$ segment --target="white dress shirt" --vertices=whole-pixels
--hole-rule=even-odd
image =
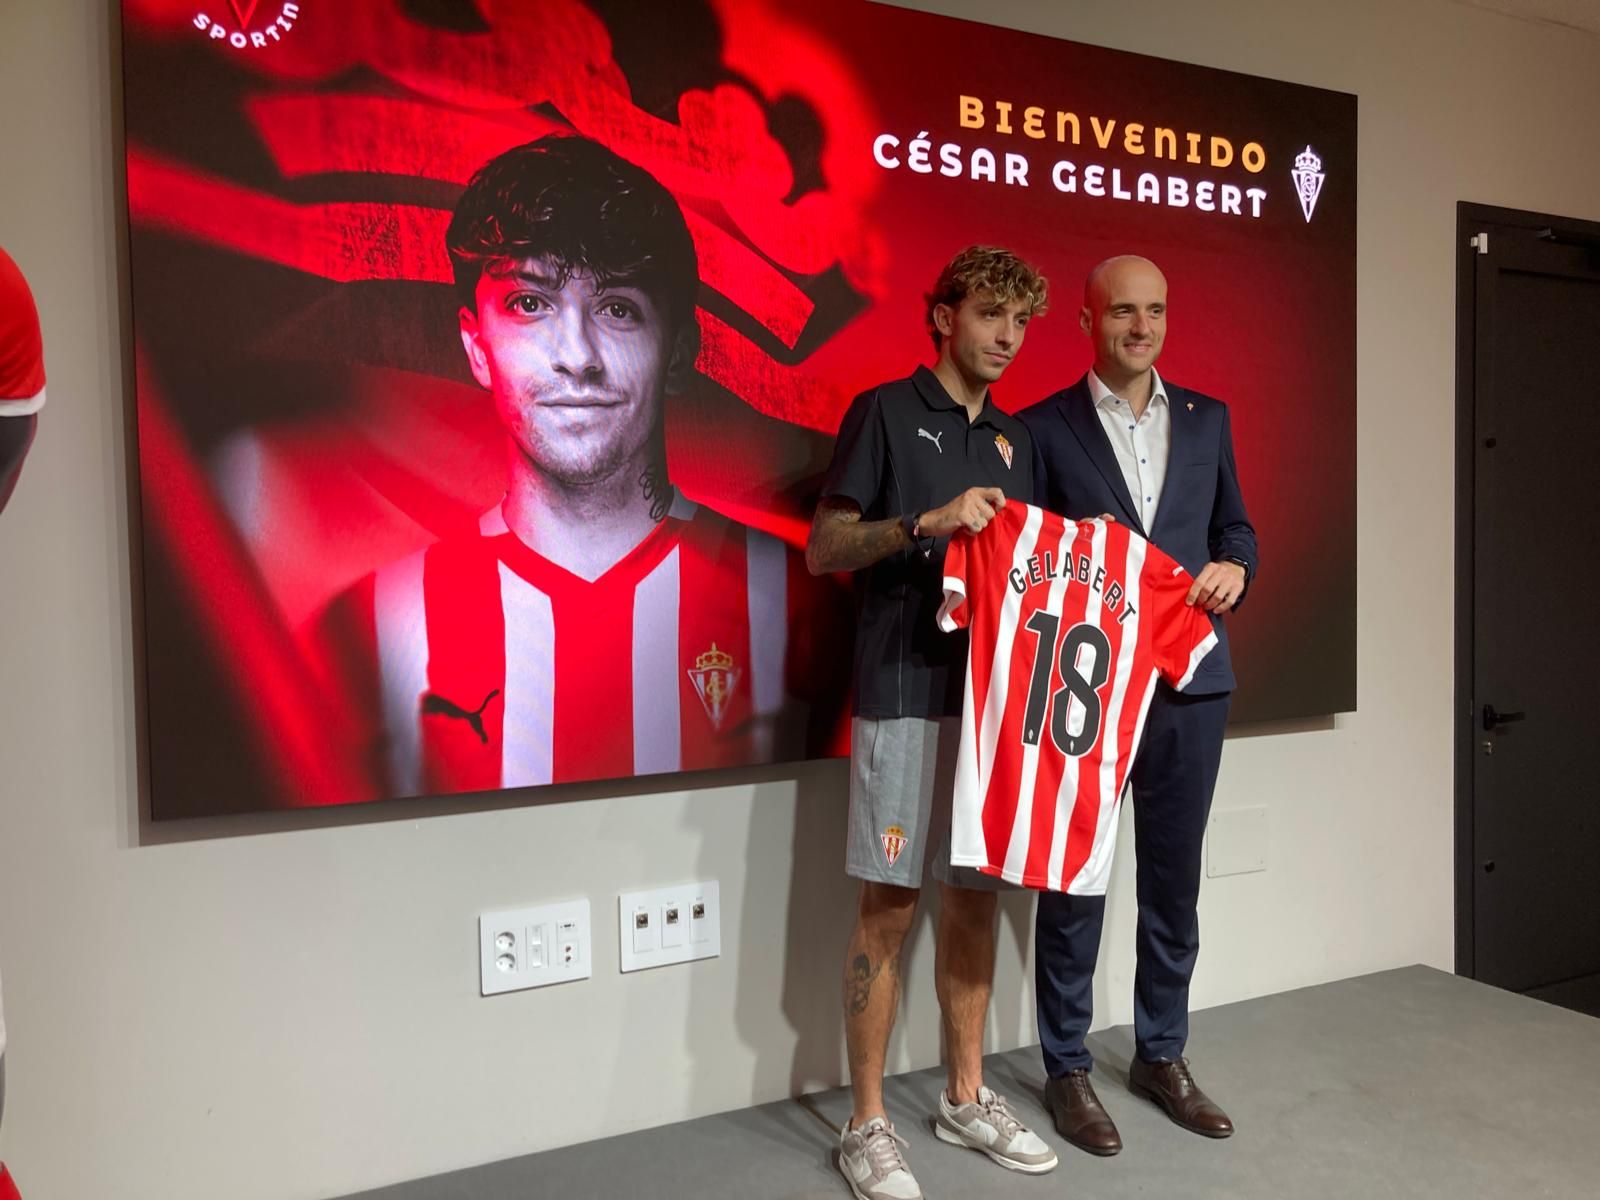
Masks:
[[[1153,394],[1142,415],[1136,421],[1130,404],[1110,391],[1091,369],[1087,377],[1097,414],[1111,444],[1131,498],[1147,535],[1152,528],[1162,494],[1171,447],[1171,420],[1169,400],[1159,376],[1152,367]]]

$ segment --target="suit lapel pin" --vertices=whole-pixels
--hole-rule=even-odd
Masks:
[[[1188,402],[1186,406],[1187,410],[1192,412],[1195,406],[1193,402]]]

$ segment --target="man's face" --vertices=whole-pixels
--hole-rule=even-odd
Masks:
[[[1148,371],[1155,363],[1163,347],[1166,330],[1167,281],[1157,267],[1143,260],[1128,260],[1112,264],[1091,284],[1081,315],[1081,325],[1094,347],[1097,374],[1103,379],[1128,379]]]
[[[477,313],[463,307],[459,315],[462,340],[474,378],[492,393],[500,421],[525,458],[539,471],[564,483],[579,484],[607,479],[641,452],[657,425],[669,375],[682,367],[683,347],[673,347],[667,316],[649,293],[619,283],[600,288],[591,273],[571,273],[558,288],[559,272],[546,260],[531,260],[515,264],[509,272],[483,272],[476,289]]]
[[[965,379],[975,383],[991,384],[998,380],[1020,349],[1032,309],[1026,300],[1000,302],[990,293],[968,294],[954,310],[945,305],[936,306],[934,314],[935,324],[942,336],[941,349]]]

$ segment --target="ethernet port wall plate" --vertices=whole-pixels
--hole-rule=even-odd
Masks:
[[[720,893],[717,881],[706,881],[620,894],[618,911],[621,969],[623,973],[721,956]]]

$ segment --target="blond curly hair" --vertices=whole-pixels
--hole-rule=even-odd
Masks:
[[[937,350],[943,339],[934,322],[934,309],[941,304],[956,309],[968,295],[981,294],[991,295],[998,303],[1025,302],[1030,316],[1043,316],[1048,309],[1048,281],[1041,273],[1011,251],[998,247],[975,245],[962,250],[942,270],[932,290],[926,294],[925,322]]]

